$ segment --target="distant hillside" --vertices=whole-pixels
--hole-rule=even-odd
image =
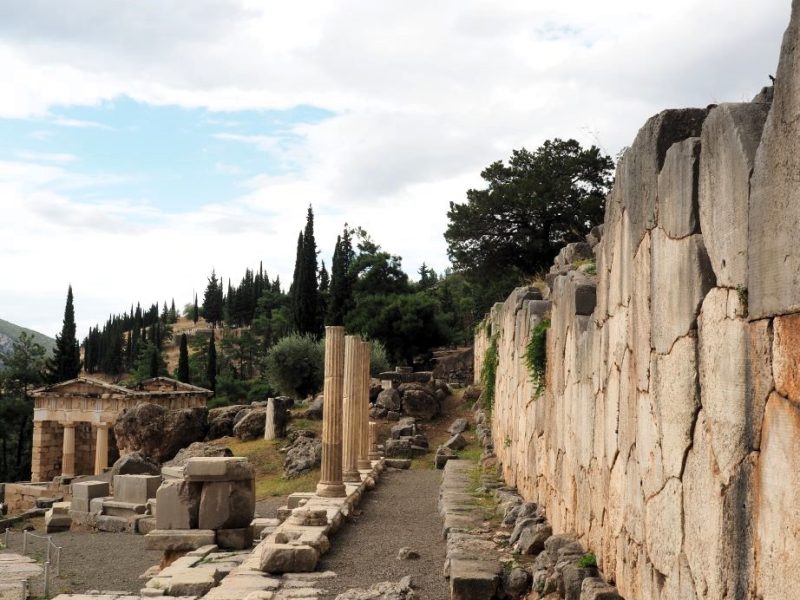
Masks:
[[[14,324],[4,320],[0,319],[0,352],[4,352],[10,350],[13,342],[18,338],[21,332],[25,332],[33,335],[35,341],[43,346],[47,349],[49,355],[52,352],[55,345],[55,340],[40,333]],[[2,360],[0,357],[0,365],[2,365]]]

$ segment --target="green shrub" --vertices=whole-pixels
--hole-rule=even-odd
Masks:
[[[596,555],[590,552],[581,557],[578,561],[577,565],[581,568],[597,567]]]
[[[547,336],[547,332],[550,327],[550,321],[546,319],[541,322],[534,328],[527,346],[525,356],[525,361],[530,373],[531,379],[535,386],[535,396],[539,396],[544,389],[547,358],[546,344]]]
[[[376,340],[372,340],[370,348],[371,349],[370,362],[370,374],[374,377],[383,372],[388,372],[391,368],[385,346],[381,341]]]
[[[309,335],[290,334],[280,340],[269,349],[265,361],[266,379],[282,393],[297,398],[302,398],[321,389],[323,381],[324,361],[324,342],[315,340]]]
[[[497,343],[497,337],[493,335],[489,346],[485,352],[484,359],[481,371],[481,381],[483,389],[483,398],[485,409],[491,412],[494,402],[496,375],[499,359]]]

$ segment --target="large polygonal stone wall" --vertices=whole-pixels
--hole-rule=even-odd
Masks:
[[[603,239],[595,246],[596,276],[559,266],[545,301],[532,299],[527,288],[516,289],[505,302],[495,305],[475,338],[475,374],[478,379],[486,350],[495,336],[499,358],[492,420],[495,448],[506,480],[530,500],[544,504],[555,532],[574,532],[597,556],[602,570],[628,599],[779,599],[800,597],[800,316],[800,130],[800,0],[795,0],[781,54],[772,106],[766,93],[752,102],[664,112],[648,120],[618,166],[615,186],[607,200]],[[523,357],[533,328],[548,317],[546,390],[538,396]],[[582,305],[588,286],[596,286],[596,305],[589,315]]]

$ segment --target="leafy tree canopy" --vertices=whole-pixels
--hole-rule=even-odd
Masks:
[[[549,267],[557,253],[564,244],[581,240],[591,227],[602,222],[605,197],[612,184],[613,161],[595,146],[585,149],[575,140],[556,139],[547,141],[532,153],[524,148],[513,151],[508,163],[496,160],[480,174],[486,183],[485,189],[468,189],[466,204],[451,202],[448,213],[449,223],[445,236],[448,246],[448,254],[455,268],[468,274],[475,281],[493,279],[501,282],[504,289],[491,291],[498,297],[480,299],[484,311],[492,301],[499,299],[522,278],[542,271]]]

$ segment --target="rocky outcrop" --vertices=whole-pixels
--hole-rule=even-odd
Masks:
[[[800,302],[800,249],[792,240],[800,226],[800,84],[800,0],[794,0],[791,24],[785,35],[772,104],[769,89],[750,102],[664,112],[648,120],[618,165],[615,185],[607,200],[604,229],[587,237],[596,265],[596,274],[567,259],[585,254],[585,245],[563,250],[540,299],[528,287],[515,290],[504,303],[495,305],[475,338],[475,373],[480,373],[486,349],[495,342],[499,356],[491,427],[494,449],[506,481],[518,488],[527,500],[544,507],[554,531],[573,532],[597,558],[599,567],[626,598],[751,598],[776,599],[800,596],[795,566],[800,547],[798,496],[800,488]],[[549,318],[545,388],[540,394],[523,358],[534,328]],[[604,584],[587,577],[582,596],[599,597]]]
[[[322,450],[322,444],[321,440],[311,437],[299,436],[285,449],[286,453],[283,465],[285,478],[292,478],[297,477],[314,469],[321,465]]]
[[[143,456],[159,464],[171,459],[182,449],[197,441],[202,441],[206,436],[208,428],[207,422],[208,412],[207,408],[193,408],[170,410],[156,404],[148,403],[141,403],[119,415],[114,425],[114,432],[118,448],[121,455],[138,451]]]
[[[236,423],[233,428],[233,434],[242,441],[246,441],[256,439],[263,438],[264,434],[266,418],[266,408],[252,408],[241,418]]]
[[[207,440],[214,440],[223,437],[230,437],[234,435],[233,430],[237,415],[244,410],[249,410],[250,407],[245,405],[232,405],[210,409],[208,415],[208,427]]]

